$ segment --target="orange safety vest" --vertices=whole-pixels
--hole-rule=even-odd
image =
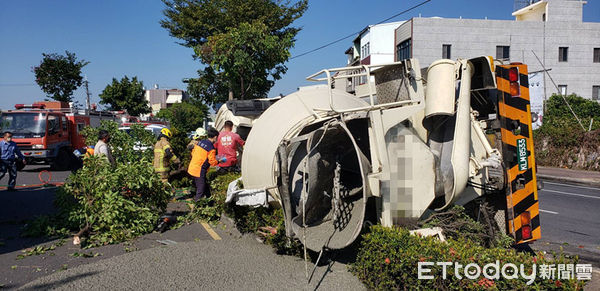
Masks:
[[[216,150],[211,142],[207,140],[201,140],[195,144],[192,153],[192,158],[188,168],[188,174],[194,177],[201,177],[202,171],[206,172],[210,166],[214,166],[218,165],[218,161],[216,159]]]

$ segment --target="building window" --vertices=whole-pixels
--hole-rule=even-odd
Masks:
[[[592,93],[592,100],[600,100],[600,86],[593,86]]]
[[[398,46],[397,44],[397,52],[396,50],[397,61],[399,61],[411,58],[411,39],[407,39],[399,44]]]
[[[559,47],[559,62],[567,62],[568,60],[568,47]]]
[[[594,48],[593,58],[593,62],[596,63],[600,63],[600,48]]]
[[[558,85],[559,92],[561,95],[566,96],[567,94],[567,85]]]
[[[451,59],[451,45],[449,44],[443,44],[442,47],[442,58],[445,59]]]
[[[368,41],[366,44],[361,47],[361,59],[363,59],[369,56],[370,54],[370,44]]]
[[[496,59],[509,59],[510,57],[510,46],[497,46],[496,49]]]

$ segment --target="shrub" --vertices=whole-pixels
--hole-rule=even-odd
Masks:
[[[289,255],[293,256],[302,257],[303,255],[303,246],[298,239],[291,239],[286,236],[285,232],[285,228],[282,209],[273,209],[275,216],[273,216],[277,219],[273,222],[276,224],[272,226],[276,228],[276,233],[272,235],[266,237],[266,242],[272,246],[275,250],[277,254],[284,255]]]
[[[556,147],[573,147],[579,145],[583,139],[584,130],[581,127],[565,103],[562,96],[554,94],[546,101],[546,111],[543,117],[543,125],[533,133],[536,143],[541,142],[541,137],[549,137],[549,142]],[[593,130],[600,128],[600,103],[572,94],[564,97],[577,115],[587,130],[592,118],[595,120],[592,126]]]
[[[211,222],[219,220],[226,206],[225,202],[228,184],[241,176],[235,173],[229,173],[222,175],[217,175],[214,170],[208,173],[207,176],[211,190],[211,196],[205,199],[201,199],[195,203],[194,208],[186,215],[179,220],[178,227],[186,223],[205,221]]]
[[[569,280],[544,280],[538,276],[531,286],[526,285],[527,279],[522,278],[512,279],[487,280],[482,276],[473,280],[464,277],[464,266],[470,263],[475,263],[482,267],[489,263],[495,263],[497,259],[501,266],[506,263],[521,264],[525,265],[525,273],[530,275],[534,264],[563,264],[576,263],[578,259],[570,259],[558,254],[554,259],[550,259],[539,253],[534,255],[505,248],[485,248],[471,241],[462,239],[456,240],[452,239],[442,242],[432,237],[422,237],[411,235],[407,229],[397,228],[388,228],[377,225],[370,228],[370,232],[364,235],[358,253],[356,262],[351,265],[350,270],[370,289],[385,290],[394,289],[399,290],[440,289],[444,290],[455,289],[479,289],[516,290],[533,289],[542,290],[563,288],[568,289],[581,289],[584,284],[573,279]],[[454,265],[447,266],[447,278],[443,279],[441,266],[427,266],[433,270],[427,275],[433,275],[435,279],[427,280],[418,280],[418,266],[419,262],[454,262],[462,264],[463,279],[458,279],[455,275]]]
[[[580,118],[588,119],[588,123],[590,118],[596,118],[600,117],[600,104],[595,101],[583,98],[574,94],[572,94],[564,97],[567,101],[573,110],[578,116]],[[544,117],[544,123],[548,119],[565,117],[574,118],[571,112],[565,103],[564,99],[560,95],[554,94],[546,101],[546,113]]]
[[[505,247],[509,247],[514,243],[513,239],[498,228],[493,218],[486,224],[492,227],[487,227],[483,224],[476,221],[467,214],[464,207],[460,206],[454,206],[447,211],[434,214],[421,223],[423,228],[436,227],[441,227],[445,236],[456,240],[461,239],[472,241],[484,247],[492,247],[496,246]],[[485,204],[481,207],[486,208]]]
[[[81,243],[86,247],[122,242],[152,231],[160,215],[164,211],[171,196],[171,189],[158,178],[152,166],[152,148],[145,151],[135,151],[133,146],[151,141],[154,136],[139,126],[134,126],[130,134],[118,130],[115,122],[104,122],[100,128],[106,129],[112,134],[111,142],[117,166],[111,166],[104,158],[93,156],[84,159],[84,166],[75,173],[70,175],[66,183],[57,190],[56,197],[54,202],[58,210],[57,214],[39,217],[27,224],[23,234],[32,236],[47,235],[63,235],[82,229],[89,230],[89,238]],[[96,139],[98,128],[86,128],[84,133],[90,141]]]
[[[242,233],[258,233],[262,227],[271,227],[276,229],[276,233],[265,236],[265,242],[273,247],[278,254],[299,256],[303,256],[303,246],[298,240],[288,238],[285,233],[283,214],[282,209],[278,208],[273,208],[257,207],[257,208],[242,206],[228,206],[226,208],[226,212],[235,222],[236,228]]]
[[[187,223],[201,221],[217,221],[224,212],[234,220],[236,228],[242,233],[258,233],[261,227],[272,227],[276,229],[276,233],[265,238],[266,243],[272,245],[278,254],[294,255],[299,256],[302,254],[302,245],[296,240],[291,240],[286,237],[282,209],[259,207],[250,207],[231,205],[225,204],[228,185],[240,177],[240,173],[227,173],[219,175],[214,171],[210,171],[207,175],[211,189],[211,197],[207,199],[202,199],[195,203],[195,208],[178,223],[177,227]]]
[[[100,130],[107,130],[112,138],[110,142],[113,156],[117,163],[135,163],[139,161],[143,158],[152,161],[154,153],[153,149],[156,139],[152,133],[144,129],[143,125],[137,124],[132,125],[129,133],[118,129],[119,127],[118,123],[111,121],[102,121],[100,127],[85,127],[81,134],[85,137],[86,145],[95,145],[98,140],[98,134]],[[144,150],[139,150],[143,147],[147,148]]]
[[[74,174],[70,176],[68,182],[60,189],[67,195],[74,197],[77,201],[77,207],[68,207],[63,211],[68,211],[67,221],[69,226],[73,226],[74,222],[79,222],[79,228],[89,226],[91,233],[86,245],[93,246],[121,242],[152,231],[160,214],[164,212],[171,195],[171,189],[163,183],[155,173],[149,160],[144,158],[136,163],[118,164],[114,169],[104,159],[97,157],[90,157],[85,160],[84,167]]]

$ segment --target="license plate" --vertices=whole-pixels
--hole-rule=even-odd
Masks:
[[[519,171],[523,171],[528,169],[527,148],[527,146],[526,139],[522,138],[524,139],[518,139],[517,142],[518,159]]]

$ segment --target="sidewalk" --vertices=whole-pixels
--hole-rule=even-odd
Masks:
[[[575,170],[559,168],[547,167],[543,167],[539,166],[537,173],[537,177],[546,180],[551,180],[570,183],[584,184],[594,186],[600,187],[600,172],[592,171]]]

